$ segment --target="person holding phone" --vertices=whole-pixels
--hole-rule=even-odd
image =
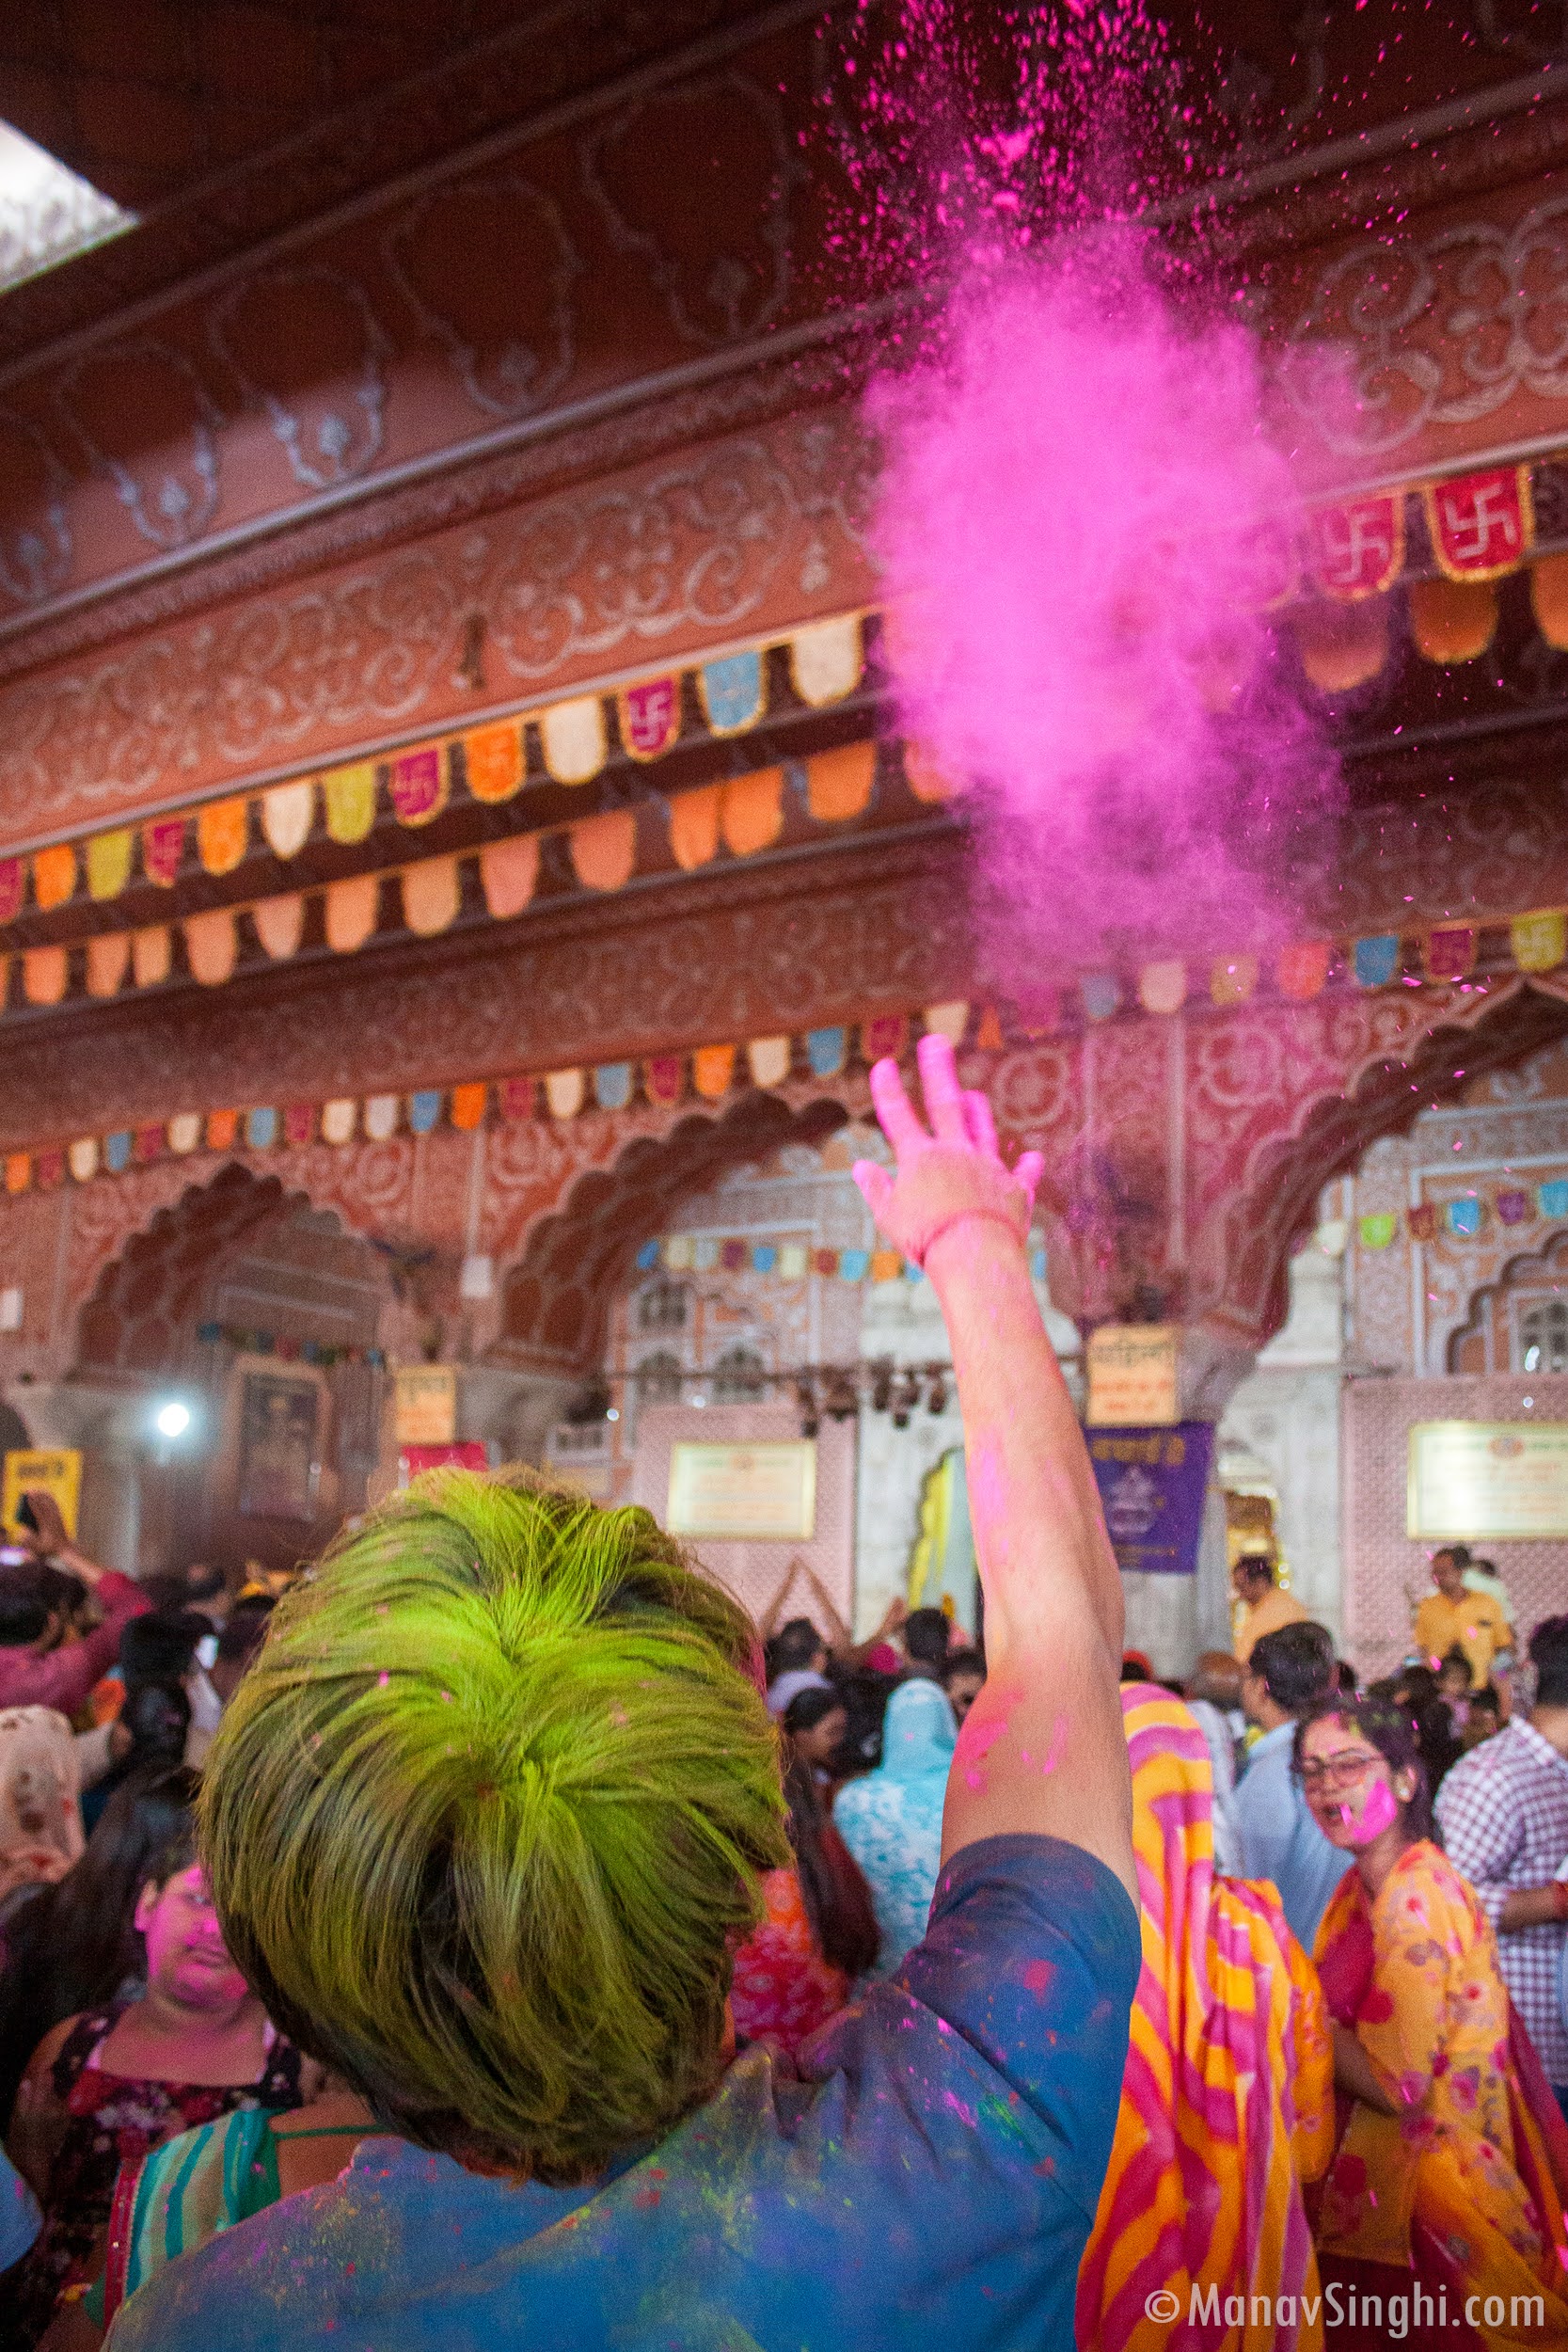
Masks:
[[[133,1579],[94,1564],[71,1543],[55,1498],[40,1488],[24,1496],[20,1558],[0,1565],[0,1709],[27,1706],[48,1707],[70,1718],[118,1658],[122,1628],[150,1605]],[[103,1613],[101,1622],[85,1639],[58,1647],[59,1615],[47,1568],[64,1571],[90,1591]]]

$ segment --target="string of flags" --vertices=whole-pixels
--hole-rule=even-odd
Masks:
[[[895,1249],[864,1247],[835,1248],[800,1242],[678,1233],[645,1241],[633,1261],[639,1272],[756,1274],[797,1284],[811,1276],[855,1284],[880,1284],[900,1279],[916,1282],[924,1279],[920,1266]],[[1031,1252],[1031,1271],[1036,1281],[1045,1281],[1047,1253],[1038,1244]]]
[[[1365,1214],[1357,1219],[1357,1236],[1363,1248],[1374,1251],[1389,1248],[1403,1231],[1412,1241],[1428,1242],[1446,1236],[1460,1240],[1476,1239],[1495,1222],[1505,1227],[1568,1218],[1568,1178],[1551,1178],[1533,1186],[1508,1184],[1458,1196],[1444,1201],[1415,1203],[1403,1211],[1387,1210]]]
[[[198,1342],[210,1345],[224,1344],[239,1352],[267,1357],[276,1356],[282,1361],[299,1361],[330,1369],[344,1363],[363,1365],[375,1370],[386,1370],[388,1362],[387,1353],[377,1346],[319,1342],[217,1321],[206,1321],[197,1327]]]
[[[285,863],[306,847],[320,818],[327,839],[345,847],[367,839],[384,811],[407,829],[428,825],[456,798],[494,806],[513,800],[531,777],[571,787],[589,783],[607,766],[614,744],[639,763],[655,762],[676,746],[693,699],[709,736],[731,737],[752,731],[768,713],[768,651],[782,644],[796,697],[809,707],[826,707],[852,694],[863,675],[863,614],[853,612],[802,625],[791,633],[607,691],[587,693],[434,739],[379,759],[362,759],[81,839],[56,841],[25,854],[0,858],[0,927],[28,911],[51,913],[83,896],[99,905],[116,900],[135,879],[171,889],[186,870],[192,842],[201,872],[221,878],[238,869],[257,841]]]

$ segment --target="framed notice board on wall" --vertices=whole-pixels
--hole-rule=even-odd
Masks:
[[[1445,1422],[1415,1423],[1409,1433],[1407,1534],[1413,1538],[1464,1541],[1544,1540],[1568,1538],[1568,1423]]]
[[[816,1444],[813,1438],[731,1444],[679,1440],[672,1447],[666,1524],[672,1534],[684,1536],[748,1540],[809,1541],[816,1534]]]

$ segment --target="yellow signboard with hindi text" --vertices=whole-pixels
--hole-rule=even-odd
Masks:
[[[1170,1325],[1107,1324],[1092,1331],[1087,1345],[1088,1395],[1086,1420],[1090,1426],[1169,1426],[1179,1422],[1178,1329]]]
[[[83,1458],[80,1451],[71,1449],[41,1449],[8,1452],[4,1457],[3,1482],[0,1486],[0,1521],[11,1535],[20,1532],[19,1506],[27,1491],[43,1490],[51,1495],[58,1506],[68,1534],[73,1542],[77,1533]]]

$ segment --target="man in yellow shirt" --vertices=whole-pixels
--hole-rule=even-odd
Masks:
[[[1243,1608],[1238,1613],[1232,1646],[1235,1656],[1243,1665],[1248,1661],[1254,1645],[1260,1637],[1290,1624],[1307,1621],[1309,1613],[1300,1601],[1276,1584],[1275,1563],[1267,1554],[1243,1554],[1232,1571],[1233,1590]]]
[[[1451,1648],[1457,1646],[1468,1661],[1477,1689],[1490,1685],[1494,1657],[1511,1646],[1513,1635],[1502,1609],[1489,1594],[1466,1588],[1463,1565],[1449,1548],[1433,1554],[1431,1570],[1436,1590],[1421,1601],[1414,1615],[1415,1646],[1435,1670]]]

